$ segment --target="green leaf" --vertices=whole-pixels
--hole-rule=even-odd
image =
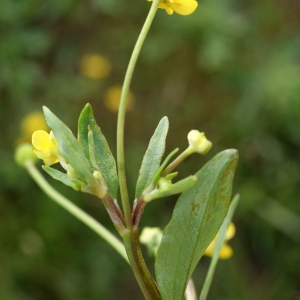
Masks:
[[[94,181],[90,167],[90,163],[85,156],[84,152],[81,146],[69,128],[57,117],[46,107],[43,107],[45,118],[48,125],[52,130],[56,139],[57,139],[58,143],[59,152],[73,168],[80,178],[88,183]]]
[[[63,183],[68,186],[73,187],[72,182],[71,182],[66,174],[59,171],[50,167],[44,166],[43,165],[43,169],[51,176],[55,179]]]
[[[163,117],[159,123],[150,141],[142,162],[141,168],[139,172],[139,177],[137,182],[136,189],[135,197],[138,198],[147,187],[151,184],[152,180],[160,166],[161,160],[165,150],[165,141],[169,126],[169,122],[167,117]]]
[[[155,267],[157,282],[163,300],[182,300],[189,279],[192,273],[206,249],[217,233],[227,213],[230,201],[232,190],[232,183],[238,159],[238,154],[237,150],[231,149],[219,153],[202,168],[196,175],[198,179],[197,183],[180,196],[174,210],[172,218],[170,222],[165,229],[161,244],[158,250]]]
[[[88,128],[90,128],[93,134],[94,144],[94,152],[96,161],[99,168],[103,176],[108,187],[109,194],[115,199],[117,198],[118,188],[118,179],[115,160],[110,150],[106,139],[102,133],[94,118],[93,112],[92,108],[90,104],[86,104],[79,117],[78,124],[78,138],[79,142],[84,150],[85,156],[90,160],[89,153]]]
[[[93,116],[93,112],[90,104],[86,104],[82,111],[81,112],[78,121],[78,140],[82,147],[84,151],[86,158],[89,159],[89,151],[88,132],[88,128],[90,125],[91,121],[94,117]]]

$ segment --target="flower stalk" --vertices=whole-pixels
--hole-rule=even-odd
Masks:
[[[140,34],[136,43],[128,65],[124,80],[120,101],[118,116],[117,131],[117,162],[119,178],[119,182],[123,209],[127,226],[131,229],[133,226],[131,216],[131,212],[126,181],[125,167],[124,148],[124,130],[125,122],[126,102],[134,69],[141,49],[145,39],[153,20],[157,10],[160,0],[154,0],[152,3],[151,8],[149,12]]]
[[[154,0],[140,34],[136,43],[128,65],[124,80],[120,101],[117,126],[117,163],[120,189],[123,211],[128,232],[123,232],[122,236],[131,267],[145,298],[151,300],[162,299],[157,288],[156,284],[147,268],[143,258],[138,239],[138,229],[134,228],[132,218],[126,180],[124,150],[124,130],[125,122],[126,102],[134,69],[140,52],[145,39],[157,11],[160,0]]]
[[[26,160],[23,165],[34,180],[37,184],[43,191],[46,194],[54,201],[79,220],[86,225],[97,234],[101,237],[108,243],[128,262],[128,258],[124,246],[121,241],[117,238],[109,231],[97,221],[55,190],[44,178],[37,169],[34,164],[31,160]]]

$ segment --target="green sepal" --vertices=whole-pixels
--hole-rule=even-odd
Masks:
[[[63,183],[68,186],[73,187],[72,182],[71,182],[66,174],[50,167],[44,166],[41,167],[50,175],[50,176],[59,181]]]
[[[93,112],[92,108],[90,104],[86,104],[79,117],[78,122],[78,139],[84,151],[85,155],[89,160],[94,159],[90,155],[90,151],[92,151],[96,161],[97,165],[103,176],[108,187],[108,192],[114,199],[117,198],[118,188],[118,179],[115,160],[110,150],[106,139],[102,133],[94,118]],[[88,137],[89,127],[91,131],[93,136],[93,146],[89,146],[89,139]],[[90,142],[91,145],[91,139]]]
[[[170,223],[166,226],[160,246],[158,250],[155,265],[155,269],[157,284],[163,300],[183,300],[185,289],[194,269],[207,248],[217,233],[227,213],[231,197],[233,179],[238,159],[238,154],[237,150],[230,149],[219,153],[202,168],[196,175],[198,179],[197,183],[180,196],[174,210]]]
[[[94,181],[91,170],[89,161],[87,159],[81,146],[69,128],[55,115],[46,107],[44,105],[43,109],[46,121],[49,127],[51,128],[58,143],[59,153],[62,155],[69,165],[71,165],[74,170],[79,178],[84,181],[88,183],[93,183]]]
[[[161,174],[167,165],[170,160],[179,150],[179,148],[176,148],[168,155],[160,166],[156,173],[155,174],[152,180],[152,184],[154,185],[159,179],[161,176]],[[172,175],[171,176],[171,177],[173,176],[173,178],[177,176],[178,173],[177,171],[175,176]],[[170,179],[170,176],[167,175],[166,178],[169,179]],[[175,172],[173,173],[170,174],[173,174],[175,173]]]
[[[151,183],[154,177],[160,166],[161,160],[165,150],[165,141],[169,126],[169,122],[167,117],[163,117],[159,123],[150,141],[142,162],[136,187],[135,197],[138,198],[142,193]]]
[[[197,181],[197,177],[195,176],[190,176],[177,182],[173,184],[168,179],[164,178],[165,177],[160,178],[159,183],[160,187],[157,189],[155,189],[148,194],[147,194],[143,197],[145,201],[145,202],[149,202],[155,199],[161,198],[181,193],[186,190],[192,187]],[[166,180],[165,188],[160,182],[161,180]]]
[[[178,174],[178,172],[171,172],[173,173],[169,173],[169,174],[165,176],[166,179],[171,180],[175,178]]]
[[[85,182],[81,181],[82,180],[75,178],[71,178],[73,179],[70,179],[72,186],[72,188],[76,191],[89,192],[90,190]]]

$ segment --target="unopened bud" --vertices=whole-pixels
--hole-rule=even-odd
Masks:
[[[171,188],[172,183],[171,180],[166,179],[165,177],[161,177],[158,182],[158,188],[160,191],[164,191],[168,189],[170,186]]]
[[[161,229],[157,227],[145,227],[142,231],[140,236],[139,239],[142,244],[146,245],[149,255],[153,255],[155,256],[159,247],[163,234]]]
[[[188,135],[188,139],[190,147],[191,148],[196,152],[201,154],[205,154],[210,150],[212,146],[212,142],[211,142],[205,137],[205,133],[204,132],[200,132],[197,130],[191,130]]]
[[[36,156],[33,152],[32,149],[32,145],[28,143],[25,143],[18,146],[15,151],[15,155],[14,158],[18,165],[23,166],[26,161],[29,160],[33,162],[35,162],[37,161],[37,157]]]

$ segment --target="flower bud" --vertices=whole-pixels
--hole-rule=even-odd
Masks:
[[[205,137],[205,133],[204,132],[200,132],[197,130],[191,130],[188,135],[188,139],[190,147],[191,148],[196,152],[201,154],[205,154],[211,149],[212,145],[212,143]]]
[[[149,255],[153,255],[155,256],[159,247],[163,234],[161,229],[157,227],[145,227],[142,231],[140,237],[139,236],[140,243],[144,244],[147,247]]]
[[[172,184],[171,180],[168,179],[164,177],[161,177],[158,182],[158,187],[153,190],[149,193],[145,195],[144,196],[144,200],[145,202],[149,202],[155,199],[161,198],[181,193],[193,186],[197,181],[197,177],[195,176],[190,176],[188,177],[183,179],[179,181],[174,184]]]
[[[158,189],[161,191],[165,191],[169,188],[170,188],[172,184],[171,180],[166,179],[165,177],[161,177],[158,182]]]
[[[25,143],[18,146],[15,151],[15,154],[14,158],[18,165],[23,166],[26,161],[29,160],[33,162],[37,162],[37,158],[34,153],[33,153],[31,144],[27,143]]]

